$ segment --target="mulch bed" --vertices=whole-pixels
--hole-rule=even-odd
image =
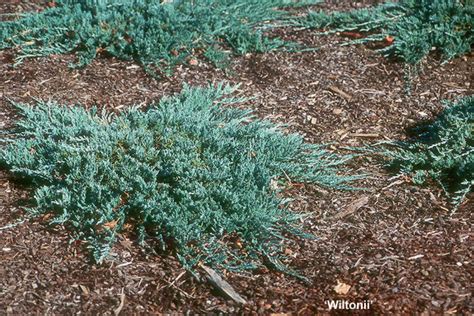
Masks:
[[[312,186],[295,186],[287,192],[294,200],[290,206],[294,211],[312,213],[305,223],[306,229],[319,237],[317,241],[293,239],[288,244],[289,264],[311,280],[310,286],[290,276],[269,270],[244,273],[226,273],[222,276],[248,301],[247,305],[239,306],[217,294],[207,282],[198,281],[186,272],[173,256],[158,256],[143,250],[126,236],[122,236],[109,261],[101,265],[92,265],[81,243],[69,243],[68,233],[60,227],[46,227],[39,218],[0,232],[0,314],[100,314],[209,313],[287,313],[309,315],[329,312],[325,300],[372,301],[371,309],[360,313],[414,314],[423,313],[471,314],[474,310],[472,294],[473,274],[473,211],[472,194],[454,215],[441,190],[435,186],[421,187],[413,185],[409,178],[393,177],[376,157],[363,156],[350,165],[357,172],[371,175],[357,185],[367,190],[343,192],[324,191]],[[406,93],[402,64],[388,61],[364,46],[339,46],[343,39],[337,36],[319,37],[312,31],[276,30],[279,36],[320,48],[314,52],[253,54],[236,58],[227,70],[217,70],[201,62],[194,66],[180,66],[173,76],[161,81],[150,78],[134,63],[102,58],[83,69],[67,68],[74,56],[56,56],[28,60],[16,68],[12,67],[13,51],[0,51],[0,127],[9,126],[15,117],[8,100],[34,102],[35,98],[89,106],[96,105],[117,111],[129,105],[147,104],[163,96],[179,91],[184,83],[200,85],[224,80],[240,84],[239,93],[253,98],[244,105],[255,110],[255,115],[286,124],[289,130],[301,133],[311,142],[330,142],[333,150],[344,151],[346,147],[360,146],[407,137],[405,129],[421,121],[433,118],[442,108],[442,100],[471,94],[474,81],[472,54],[443,65],[431,58],[425,62],[422,73],[412,83],[411,96]],[[8,225],[22,216],[21,206],[28,194],[29,189],[0,171],[0,226]],[[0,4],[0,13],[37,10],[47,1],[10,1]],[[324,9],[351,8],[350,0],[338,5],[327,3]],[[351,286],[348,291],[334,290],[338,284]]]

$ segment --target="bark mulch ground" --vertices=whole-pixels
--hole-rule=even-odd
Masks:
[[[290,207],[296,212],[308,212],[312,215],[305,223],[307,230],[318,236],[318,241],[292,239],[288,245],[289,264],[311,280],[310,286],[284,274],[269,270],[237,274],[227,273],[222,276],[249,302],[243,307],[221,298],[207,282],[199,282],[186,272],[172,256],[158,256],[145,252],[126,236],[122,236],[109,261],[102,265],[91,265],[81,243],[69,243],[68,232],[60,227],[46,227],[40,219],[31,220],[13,228],[0,230],[0,314],[150,314],[166,312],[190,313],[287,313],[308,315],[329,313],[326,300],[371,301],[371,309],[358,313],[413,314],[471,314],[474,310],[472,294],[473,274],[473,211],[472,194],[454,215],[441,190],[435,186],[421,187],[413,185],[409,178],[395,177],[386,171],[377,157],[363,156],[350,165],[356,172],[370,175],[358,184],[367,190],[343,192],[325,191],[312,186],[295,186],[287,192],[294,200]],[[433,118],[442,108],[442,100],[472,94],[474,55],[460,58],[442,66],[434,59],[427,59],[421,74],[413,81],[411,95],[405,93],[403,64],[388,61],[363,46],[340,46],[342,39],[336,36],[318,37],[314,31],[279,30],[277,35],[320,48],[314,52],[253,54],[236,58],[227,70],[216,70],[202,62],[194,66],[180,66],[172,77],[159,81],[150,78],[135,64],[112,59],[98,59],[84,69],[69,69],[68,64],[74,60],[74,56],[56,56],[28,60],[16,68],[12,67],[13,51],[0,51],[0,127],[8,126],[15,118],[8,100],[34,102],[34,98],[55,100],[61,103],[80,103],[85,106],[98,105],[116,111],[130,105],[147,104],[165,95],[179,91],[183,83],[200,85],[223,80],[241,84],[239,94],[255,98],[244,105],[254,109],[257,116],[288,124],[288,130],[300,132],[311,142],[330,142],[333,150],[344,151],[347,146],[361,146],[387,140],[403,139],[407,128],[421,121]],[[6,172],[0,172],[0,226],[8,225],[24,215],[21,207],[28,195],[28,188],[10,178]],[[0,4],[0,13],[40,9],[46,1],[10,1]],[[325,9],[350,8],[350,2],[337,5],[326,3]]]

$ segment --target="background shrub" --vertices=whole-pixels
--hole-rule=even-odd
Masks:
[[[233,88],[220,85],[212,88],[187,88],[179,95],[167,98],[143,111],[133,108],[116,115],[94,110],[88,111],[78,106],[68,108],[57,104],[40,102],[34,106],[17,105],[22,115],[15,129],[8,131],[10,136],[0,150],[0,162],[17,176],[28,180],[33,184],[35,206],[29,210],[33,214],[52,214],[51,224],[63,224],[78,238],[87,241],[95,260],[99,262],[105,258],[120,232],[134,230],[141,242],[151,239],[157,241],[162,249],[173,251],[184,265],[190,268],[200,261],[215,267],[231,269],[253,268],[259,266],[264,258],[276,263],[283,246],[284,234],[290,233],[304,236],[299,227],[303,215],[290,212],[283,207],[287,201],[280,196],[287,180],[315,183],[329,188],[347,188],[346,183],[359,177],[338,175],[338,169],[350,156],[340,157],[325,151],[322,146],[303,143],[303,137],[296,134],[284,134],[271,122],[252,118],[247,111],[223,106],[240,100],[225,97]]]
[[[382,41],[387,46],[379,50],[386,56],[397,57],[412,65],[417,64],[434,49],[439,52],[444,60],[448,60],[471,51],[474,40],[473,24],[474,18],[474,6],[471,1],[464,3],[458,0],[401,0],[396,3],[387,3],[371,8],[356,10],[349,12],[337,12],[329,14],[321,12],[310,12],[307,17],[296,22],[306,27],[322,29],[330,29],[329,33],[352,31],[356,30],[365,33],[365,37],[349,42],[352,43],[366,43],[374,41]]]
[[[162,70],[169,72],[175,64],[185,62],[186,58],[202,50],[205,57],[216,64],[220,64],[230,51],[237,54],[243,54],[249,52],[262,52],[291,45],[277,38],[269,38],[264,35],[265,23],[286,16],[289,11],[275,10],[280,7],[301,5],[318,2],[314,0],[293,1],[289,0],[177,0],[163,4],[155,0],[61,0],[56,2],[56,6],[45,10],[38,14],[29,14],[15,21],[0,22],[0,49],[15,48],[20,52],[16,62],[20,62],[25,58],[55,54],[76,53],[79,59],[77,66],[87,65],[99,54],[106,54],[127,60],[134,60],[145,66],[152,65],[157,66]]]

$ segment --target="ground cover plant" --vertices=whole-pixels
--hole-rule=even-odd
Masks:
[[[78,57],[77,67],[88,64],[98,55],[105,54],[128,60],[134,60],[149,69],[150,65],[157,66],[160,70],[168,73],[176,64],[196,61],[190,57],[198,53],[217,65],[223,65],[229,53],[242,54],[249,52],[263,52],[278,48],[293,46],[277,38],[270,38],[264,35],[264,23],[286,16],[288,12],[277,8],[301,5],[318,2],[313,0],[298,1],[280,0],[187,0],[161,2],[152,0],[80,0],[63,0],[54,2],[54,6],[38,14],[28,14],[19,19],[0,23],[0,49],[13,48],[18,50],[17,62],[21,62],[24,58],[57,54],[76,53]]]
[[[391,158],[390,166],[399,170],[403,173],[412,175],[412,179],[416,183],[421,184],[431,179],[439,183],[447,194],[452,197],[455,204],[459,205],[469,192],[471,192],[474,184],[474,97],[470,96],[455,102],[448,103],[446,108],[433,123],[423,125],[415,129],[416,135],[412,140],[399,143],[396,149],[387,153]]]
[[[474,40],[473,24],[474,18],[474,5],[472,1],[446,0],[401,0],[395,3],[388,2],[374,7],[344,12],[336,12],[328,14],[323,12],[310,12],[307,17],[297,23],[305,27],[321,29],[328,29],[327,33],[343,32],[346,36],[357,38],[349,43],[358,43],[381,42],[383,47],[378,50],[388,57],[396,57],[411,65],[418,65],[431,51],[436,50],[441,56],[446,61],[471,51]]]
[[[309,182],[332,188],[346,188],[346,183],[357,177],[338,175],[338,166],[351,157],[340,157],[330,153],[320,146],[303,143],[302,137],[296,134],[283,134],[277,126],[267,121],[252,119],[248,111],[223,107],[238,100],[224,97],[233,90],[227,86],[220,85],[212,88],[187,88],[179,95],[165,99],[143,111],[133,108],[116,115],[90,111],[78,106],[70,108],[41,102],[34,106],[18,105],[22,115],[6,144],[0,152],[0,161],[12,172],[34,184],[34,201],[36,206],[30,210],[33,215],[51,214],[53,224],[63,224],[74,232],[76,238],[87,240],[95,260],[100,263],[108,254],[117,234],[132,229],[142,242],[148,238],[156,239],[162,249],[174,251],[184,266],[190,269],[200,262],[216,267],[231,269],[255,268],[261,265],[262,260],[267,260],[279,268],[284,269],[278,259],[282,249],[283,234],[289,233],[304,236],[298,227],[302,216],[285,210],[285,202],[280,195],[283,184],[286,180]]]
[[[328,190],[312,185],[301,185],[290,173],[270,182],[270,190],[284,190],[281,195],[293,199],[285,207],[293,213],[304,214],[304,231],[318,237],[315,241],[284,234],[282,263],[304,275],[311,283],[301,282],[291,275],[268,269],[270,264],[253,271],[237,272],[224,269],[216,272],[248,303],[240,306],[238,296],[231,301],[207,278],[211,276],[203,265],[196,269],[198,279],[178,262],[173,239],[164,239],[168,251],[162,252],[157,236],[152,237],[153,228],[147,230],[143,247],[137,245],[137,225],[133,218],[116,231],[117,239],[105,264],[91,264],[88,260],[87,242],[71,242],[71,232],[77,231],[68,222],[47,228],[47,222],[63,214],[57,209],[33,219],[23,211],[24,204],[34,208],[34,190],[46,182],[31,183],[33,178],[13,174],[0,166],[0,309],[11,315],[45,314],[119,314],[290,314],[313,315],[337,312],[329,310],[327,301],[371,302],[368,314],[472,314],[472,223],[473,195],[469,194],[454,212],[440,185],[428,177],[425,185],[413,185],[414,172],[394,176],[378,158],[382,147],[376,147],[378,153],[348,162],[355,174],[371,174],[356,184],[368,190]],[[171,80],[156,80],[147,75],[135,62],[109,58],[99,58],[83,69],[68,68],[68,63],[76,62],[74,54],[30,59],[12,68],[15,49],[0,50],[0,129],[11,128],[20,117],[10,102],[35,104],[36,100],[55,100],[60,104],[76,103],[88,108],[95,105],[115,114],[135,104],[146,113],[146,104],[181,90],[184,82],[199,86],[227,80],[241,84],[234,96],[254,96],[236,108],[250,107],[256,117],[289,124],[285,129],[300,133],[310,143],[329,143],[328,150],[337,153],[346,152],[344,148],[359,148],[392,140],[406,140],[406,129],[420,123],[432,124],[431,118],[442,112],[442,100],[458,100],[472,94],[472,53],[442,64],[435,58],[427,58],[420,64],[424,68],[412,81],[412,95],[403,93],[406,83],[403,71],[407,64],[386,59],[381,55],[358,45],[341,45],[348,34],[321,36],[320,32],[283,27],[268,32],[282,38],[319,49],[292,53],[278,52],[237,56],[227,66],[228,71],[217,71],[201,61],[203,51],[195,50],[199,66],[175,67]],[[39,12],[55,1],[43,0],[2,0],[0,4],[0,19],[19,19],[24,11]],[[383,1],[326,0],[317,7],[326,12],[345,11],[377,5]],[[245,257],[245,241],[236,234],[224,234],[219,242]],[[106,219],[95,228],[105,235],[119,224]],[[7,144],[4,134],[0,133],[0,148]],[[9,129],[9,144],[16,135]],[[305,10],[290,10],[304,15]],[[374,42],[366,47],[385,44]],[[256,265],[262,262],[250,259]],[[363,32],[352,31],[354,36]]]

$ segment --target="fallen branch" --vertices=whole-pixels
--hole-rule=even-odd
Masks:
[[[119,315],[124,306],[125,300],[125,296],[123,287],[120,294],[120,303],[118,307],[114,310],[114,315],[117,316]]]
[[[380,137],[380,135],[376,133],[351,133],[353,134],[349,134],[349,136],[354,137],[361,137],[372,138],[376,138]]]
[[[203,269],[207,276],[208,281],[220,292],[230,299],[240,304],[247,304],[246,300],[239,295],[233,288],[230,284],[223,279],[212,269],[200,263],[200,267]]]
[[[368,203],[369,199],[369,197],[368,196],[364,196],[353,202],[347,206],[346,210],[337,214],[332,218],[336,219],[340,219],[353,213],[357,211]]]
[[[340,96],[348,101],[351,101],[352,97],[352,96],[338,88],[339,87],[333,86],[329,86],[329,90],[340,95]]]

